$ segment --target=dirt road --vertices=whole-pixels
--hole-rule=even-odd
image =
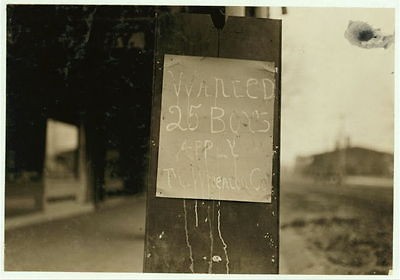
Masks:
[[[392,188],[343,186],[316,184],[297,181],[298,182],[281,182],[281,232],[280,243],[281,263],[280,272],[287,274],[387,274],[392,262]],[[142,272],[144,236],[145,200],[142,196],[83,215],[6,231],[5,270],[54,271],[81,271]]]
[[[311,274],[387,274],[392,264],[393,188],[366,186],[335,185],[302,181],[292,182],[281,182],[281,229],[280,244],[282,264],[280,273]]]
[[[109,204],[94,212],[72,217],[10,230],[5,232],[5,271],[54,271],[77,272],[142,272],[144,245],[145,201],[145,195],[125,198],[127,199]]]

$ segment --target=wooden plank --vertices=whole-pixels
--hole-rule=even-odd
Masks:
[[[198,231],[191,230],[196,223],[195,215],[196,205],[195,201],[189,200],[165,198],[156,197],[156,182],[159,134],[163,64],[163,58],[164,54],[217,56],[217,32],[213,26],[210,18],[206,15],[166,15],[159,16],[156,23],[156,48],[154,67],[154,82],[152,108],[151,130],[150,175],[148,183],[147,201],[145,251],[144,272],[201,272],[206,273],[210,271],[210,231],[209,227],[213,222],[212,207],[213,201],[197,201],[197,215],[203,220],[198,225]],[[192,244],[192,239],[197,241]]]
[[[240,203],[224,201],[220,203],[220,210],[224,231],[230,233],[225,235],[226,244],[241,244],[237,246],[229,246],[230,261],[231,273],[278,273],[279,263],[279,171],[280,163],[279,159],[280,151],[280,80],[281,58],[281,22],[276,20],[235,17],[229,17],[224,28],[220,33],[219,55],[222,57],[258,60],[274,62],[278,70],[276,80],[276,90],[274,108],[274,151],[272,186],[272,204],[252,203]]]
[[[243,273],[278,273],[278,192],[279,150],[275,153],[273,165],[274,170],[272,203],[226,202],[203,200],[156,197],[156,182],[159,135],[163,63],[164,54],[171,54],[213,57],[224,57],[257,60],[271,61],[280,67],[280,22],[261,21],[256,24],[262,30],[274,30],[275,38],[268,33],[255,36],[251,21],[247,19],[229,19],[223,31],[218,31],[213,27],[211,19],[208,15],[163,15],[158,18],[156,26],[156,53],[154,65],[154,87],[153,100],[149,186],[148,190],[144,272]],[[279,141],[279,118],[274,119],[274,147]],[[245,51],[245,42],[258,42],[262,36],[268,37],[261,39],[262,43],[259,47]],[[279,94],[276,94],[275,109],[279,108]],[[266,46],[273,48],[272,55],[266,55],[262,52],[269,52]],[[224,44],[229,42],[237,45],[229,47]]]

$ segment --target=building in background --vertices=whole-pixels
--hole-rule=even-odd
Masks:
[[[393,180],[393,166],[394,156],[390,153],[382,152],[371,149],[360,147],[354,147],[348,146],[343,148],[338,148],[333,151],[316,154],[308,156],[299,156],[296,160],[295,173],[305,176],[311,177],[317,181],[331,182],[340,184],[344,180],[357,178],[361,179],[374,178],[388,179]]]

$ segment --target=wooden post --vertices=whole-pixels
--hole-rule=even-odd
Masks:
[[[88,168],[88,174],[87,172],[88,181],[88,195],[93,201],[96,207],[103,201],[105,195],[103,185],[104,185],[105,167],[105,141],[104,130],[102,127],[102,122],[101,118],[97,115],[93,114],[94,115],[85,120],[84,128],[85,134],[85,138],[86,160]]]
[[[255,17],[258,18],[269,18],[269,7],[256,7],[255,10]]]
[[[147,198],[147,203],[144,272],[224,273],[278,273],[279,253],[279,206],[279,163],[280,123],[280,81],[279,76],[281,64],[281,21],[239,17],[229,17],[223,30],[214,28],[210,15],[184,14],[166,15],[156,18],[156,46],[154,68],[154,85],[153,90],[150,165]],[[157,171],[159,140],[164,56],[165,54],[192,56],[233,58],[274,62],[277,68],[274,113],[272,195],[272,203],[265,203],[188,199],[156,197]],[[244,16],[244,8],[239,12]]]
[[[239,16],[244,17],[245,15],[245,7],[241,6],[228,6],[227,8],[226,6],[225,12],[226,16]]]
[[[79,142],[78,153],[78,172],[79,188],[77,192],[77,201],[82,204],[90,201],[90,196],[92,193],[89,189],[90,184],[88,176],[89,169],[87,161],[86,141],[86,137],[85,128],[83,122],[80,122],[78,129],[79,129],[78,135],[79,139],[78,144]]]

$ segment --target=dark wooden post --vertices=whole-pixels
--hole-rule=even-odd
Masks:
[[[151,140],[150,169],[147,209],[144,272],[224,273],[278,273],[279,217],[279,164],[280,122],[280,83],[279,76],[281,64],[281,21],[251,18],[229,17],[223,29],[219,30],[214,28],[210,15],[184,14],[158,16],[156,27],[156,49],[154,67],[154,83]],[[165,198],[156,197],[156,185],[161,99],[164,54],[232,58],[275,62],[278,69],[277,84],[278,88],[275,100],[273,177],[272,203],[261,203]]]

